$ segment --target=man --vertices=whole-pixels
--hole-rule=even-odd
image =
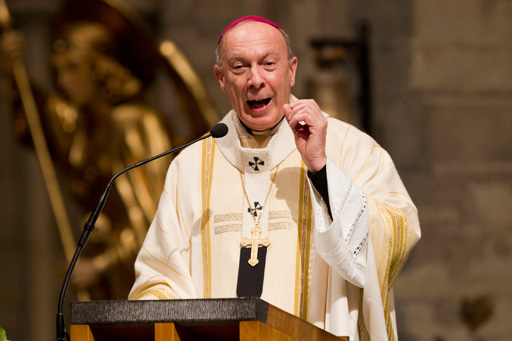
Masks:
[[[137,277],[130,299],[153,299],[258,296],[276,306],[335,334],[349,336],[351,340],[366,339],[393,339],[397,337],[393,297],[391,287],[409,252],[420,236],[417,211],[401,182],[389,155],[369,137],[352,126],[329,117],[322,112],[314,100],[298,100],[289,93],[294,84],[298,61],[291,51],[288,37],[278,25],[260,17],[250,16],[235,20],[222,34],[217,51],[218,60],[214,72],[222,90],[226,93],[233,109],[221,120],[230,127],[227,136],[217,139],[210,138],[183,151],[171,165],[157,213],[135,265]],[[253,240],[258,240],[260,247],[252,247]]]

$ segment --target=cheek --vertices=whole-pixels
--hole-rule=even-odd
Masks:
[[[241,95],[240,97],[235,87],[226,87],[226,91],[225,92],[230,103],[232,107],[239,107],[240,105],[241,99],[240,101]]]
[[[231,81],[231,82],[224,83],[224,87],[226,92],[232,96],[241,96],[244,90],[244,87],[242,83],[240,82],[235,82]]]

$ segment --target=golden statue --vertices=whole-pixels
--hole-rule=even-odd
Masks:
[[[29,86],[35,103],[50,157],[63,177],[65,188],[84,210],[84,221],[94,207],[110,178],[120,170],[141,160],[168,150],[173,142],[184,140],[188,137],[171,135],[161,114],[143,102],[143,90],[150,84],[159,66],[164,66],[177,87],[188,115],[182,119],[192,120],[195,136],[206,132],[216,119],[214,114],[200,89],[199,81],[175,46],[168,42],[162,45],[162,53],[157,49],[134,12],[112,1],[75,1],[67,1],[57,19],[57,35],[53,48],[52,62],[58,94],[46,94],[36,86]],[[156,209],[170,159],[164,158],[133,170],[117,179],[72,278],[72,284],[79,289],[87,289],[92,299],[125,299],[134,280],[133,263]],[[29,125],[28,106],[23,101],[23,88],[17,78],[15,62],[21,59],[22,40],[19,33],[5,29],[2,39],[2,51],[4,74],[4,93],[13,104],[15,133],[23,142],[39,141]]]

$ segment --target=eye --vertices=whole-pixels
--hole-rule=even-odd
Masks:
[[[271,60],[267,60],[263,62],[263,66],[268,70],[272,70],[276,68],[277,63],[275,61]]]
[[[232,71],[235,73],[240,73],[244,71],[246,67],[247,66],[243,63],[239,62],[235,63],[234,62],[231,66]]]

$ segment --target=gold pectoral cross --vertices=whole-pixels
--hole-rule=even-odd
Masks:
[[[258,248],[260,245],[264,246],[268,246],[270,243],[269,238],[267,237],[263,239],[259,239],[259,236],[262,230],[259,225],[255,225],[253,229],[251,230],[253,239],[249,239],[246,237],[242,238],[241,243],[241,247],[251,246],[251,257],[248,262],[251,266],[255,266],[259,262],[258,257]]]

